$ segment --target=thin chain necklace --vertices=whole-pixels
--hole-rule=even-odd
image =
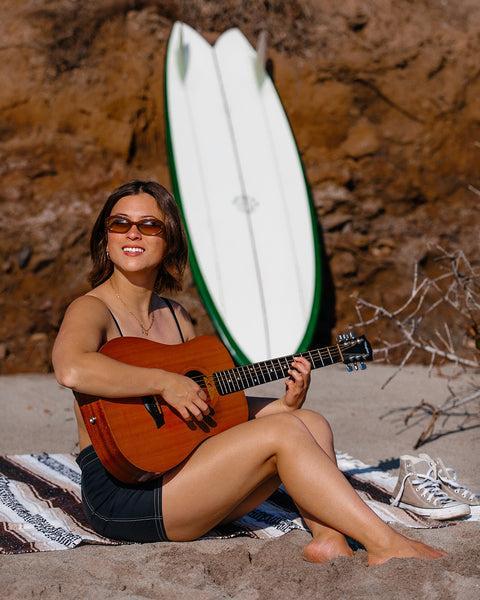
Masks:
[[[140,326],[141,330],[144,335],[148,336],[151,329],[154,323],[155,315],[154,311],[152,311],[150,319],[150,325],[146,328],[143,324],[141,320],[131,311],[129,309],[127,305],[120,296],[113,285],[112,278],[109,281],[115,295],[125,307],[130,315],[133,316]]]

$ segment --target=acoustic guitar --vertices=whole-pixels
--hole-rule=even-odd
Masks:
[[[89,435],[103,465],[114,477],[126,483],[137,483],[158,476],[179,464],[205,439],[248,420],[248,407],[244,389],[287,377],[293,355],[236,367],[228,351],[216,336],[201,336],[177,345],[166,345],[141,338],[129,337],[116,338],[106,343],[100,350],[102,354],[131,365],[163,369],[190,377],[204,389],[211,412],[201,420],[184,420],[179,413],[159,396],[119,398],[99,398],[75,392]],[[337,345],[308,351],[297,355],[307,358],[314,369],[341,362],[345,362],[348,372],[366,368],[365,362],[372,359],[372,348],[364,336],[355,337],[350,333],[339,336]]]

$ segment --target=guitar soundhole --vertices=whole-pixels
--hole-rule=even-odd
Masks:
[[[198,383],[204,390],[206,386],[204,380],[205,374],[204,374],[199,371],[193,370],[185,373],[185,376],[190,378],[194,380],[197,384]]]
[[[212,418],[215,412],[212,406],[210,406],[210,412],[208,415],[204,415],[203,419],[200,421],[197,420],[188,422],[189,429],[194,429],[198,427],[206,432],[213,428],[217,426],[217,422]],[[190,378],[200,385],[207,395],[207,399],[209,396],[208,389],[205,380],[206,375],[198,370],[192,370],[185,373],[185,376]]]

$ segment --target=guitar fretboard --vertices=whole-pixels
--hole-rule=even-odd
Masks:
[[[219,394],[224,395],[287,377],[294,357],[304,357],[308,359],[312,365],[312,369],[315,369],[341,362],[343,358],[338,345],[313,350],[298,354],[286,356],[252,364],[238,367],[223,371],[218,371],[213,374],[213,380]]]

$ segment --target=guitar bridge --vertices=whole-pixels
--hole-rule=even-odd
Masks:
[[[149,413],[154,421],[157,429],[161,428],[165,423],[164,417],[162,413],[159,409],[157,401],[155,396],[148,396],[142,398],[145,408]]]

